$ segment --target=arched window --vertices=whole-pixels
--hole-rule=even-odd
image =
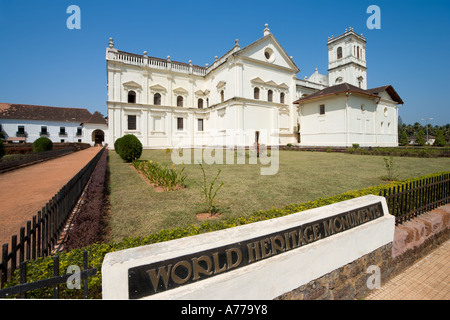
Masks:
[[[256,87],[254,89],[254,99],[259,99],[260,97],[260,89]]]
[[[273,92],[274,91],[270,90],[268,92],[268,101],[271,102],[273,101]]]
[[[155,93],[154,96],[154,105],[161,105],[161,95],[159,93]]]
[[[128,103],[136,103],[136,93],[133,91],[129,91],[128,94]]]
[[[360,56],[360,49],[358,45],[357,47],[357,57],[359,60]]]
[[[183,98],[182,96],[178,96],[177,99],[177,106],[179,107],[183,107]]]
[[[224,93],[223,89],[220,93],[221,98],[221,102],[224,102]]]
[[[209,109],[209,98],[206,98],[207,109],[208,107]]]
[[[283,103],[284,105],[285,101],[285,95],[282,91],[280,94],[280,103]]]
[[[201,99],[198,99],[198,108],[201,109],[203,108],[203,99],[199,98]]]
[[[342,47],[338,47],[337,50],[337,59],[341,59],[342,57]]]

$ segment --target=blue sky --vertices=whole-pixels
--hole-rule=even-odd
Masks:
[[[113,37],[117,49],[140,54],[147,50],[149,56],[164,57],[170,55],[172,60],[204,65],[213,61],[215,55],[220,56],[232,48],[237,37],[242,47],[262,37],[264,24],[268,23],[271,31],[301,70],[298,75],[300,79],[311,75],[317,66],[321,74],[327,74],[327,38],[341,34],[350,26],[367,39],[368,88],[392,84],[405,103],[400,112],[403,122],[409,124],[416,122],[425,123],[421,118],[434,118],[430,124],[439,125],[450,123],[449,81],[450,67],[448,33],[450,29],[450,0],[407,1],[343,1],[257,0],[202,1],[84,0],[44,0],[38,1],[0,0],[0,102],[86,108],[92,112],[97,110],[106,115],[107,96],[105,51],[109,37]],[[81,8],[81,30],[70,30],[65,26],[70,14],[66,13],[67,7],[73,4]],[[381,8],[381,29],[369,30],[365,24],[370,15],[365,12],[372,3]]]

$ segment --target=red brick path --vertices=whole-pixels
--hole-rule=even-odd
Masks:
[[[32,218],[62,187],[86,165],[101,149],[98,147],[92,147],[65,156],[5,173],[0,174],[0,246],[6,243],[10,243],[11,235],[19,235],[20,227],[26,227],[26,222]]]

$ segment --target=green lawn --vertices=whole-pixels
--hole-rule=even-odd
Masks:
[[[224,181],[223,188],[217,193],[217,203],[221,210],[222,218],[242,216],[248,215],[258,210],[263,210],[339,194],[343,192],[386,183],[381,177],[387,175],[382,156],[371,156],[337,153],[280,151],[280,162],[278,174],[265,176],[260,174],[261,164],[245,164],[203,165],[210,180],[216,175],[219,167],[222,171],[218,181]],[[111,240],[119,240],[124,237],[133,236],[144,236],[162,229],[202,223],[197,221],[196,214],[204,211],[203,198],[200,187],[194,181],[201,182],[203,178],[200,166],[193,164],[176,165],[177,169],[185,168],[187,189],[167,192],[157,192],[142,179],[128,163],[124,163],[114,151],[109,151],[110,179],[110,201],[111,207],[110,220]],[[450,167],[450,158],[429,158],[395,157],[396,177],[401,180],[442,171],[448,171]],[[172,164],[171,155],[162,150],[145,150],[140,158]]]

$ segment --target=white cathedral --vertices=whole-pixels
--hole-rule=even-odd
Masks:
[[[216,56],[212,64],[203,66],[174,61],[170,57],[160,58],[124,52],[116,49],[112,38],[106,50],[108,99],[108,145],[113,148],[115,139],[127,134],[135,134],[146,148],[203,147],[211,146],[238,147],[252,146],[256,143],[276,146],[289,144],[304,146],[331,146],[348,147],[356,143],[362,146],[398,146],[397,122],[398,118],[398,107],[404,103],[391,85],[367,89],[366,39],[350,28],[342,35],[328,39],[328,75],[321,75],[317,71],[308,78],[298,79],[299,68],[270,31],[266,23],[262,38],[242,48],[237,40],[232,48],[220,58]]]

